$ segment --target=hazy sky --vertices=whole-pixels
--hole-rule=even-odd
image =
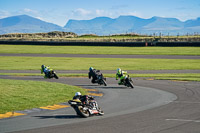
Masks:
[[[20,15],[26,14],[40,19],[49,22],[63,26],[66,24],[69,19],[83,20],[90,19],[101,16],[105,16],[113,18],[117,18],[121,15],[132,15],[143,18],[150,18],[154,16],[165,17],[170,17],[177,18],[183,21],[190,19],[195,19],[200,16],[200,0],[0,0],[0,18],[3,18],[11,16]]]

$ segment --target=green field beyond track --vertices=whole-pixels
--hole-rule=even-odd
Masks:
[[[72,97],[75,93],[75,92],[79,91],[83,94],[87,93],[82,89],[78,87],[63,84],[57,83],[44,82],[36,81],[32,81],[14,80],[0,79],[0,114],[12,111],[16,111],[20,110],[36,108],[43,106],[46,106],[60,103],[65,102],[72,98]]]
[[[115,70],[120,67],[124,70],[199,70],[200,68],[200,60],[198,59],[145,59],[115,58],[78,58],[56,57],[16,57],[4,56],[0,56],[0,69],[3,70],[40,70],[41,65],[43,64],[52,66],[53,69],[58,70],[87,70],[92,66],[101,70]]]
[[[20,45],[0,45],[0,53],[29,53],[48,54],[119,54],[141,55],[200,55],[200,47],[115,47],[87,46],[46,46]]]

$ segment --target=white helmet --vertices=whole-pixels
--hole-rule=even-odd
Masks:
[[[80,92],[76,92],[75,95],[76,96],[81,96],[81,93]]]

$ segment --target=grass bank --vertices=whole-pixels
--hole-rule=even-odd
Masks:
[[[23,53],[42,54],[109,54],[136,55],[200,55],[200,47],[116,47],[90,46],[42,46],[22,45],[0,45],[0,53]]]
[[[58,70],[88,70],[88,68],[92,66],[101,70],[115,70],[120,67],[124,70],[199,70],[200,68],[200,60],[198,59],[189,59],[191,60],[185,59],[139,59],[125,58],[127,59],[119,58],[78,58],[56,57],[20,57],[4,56],[0,56],[0,63],[1,61],[0,68],[2,70],[40,70],[41,64],[50,65],[53,69]]]
[[[73,97],[74,93],[78,91],[82,92],[84,94],[86,93],[85,90],[78,87],[63,84],[57,83],[44,82],[36,81],[30,81],[16,80],[0,79],[0,108],[0,114],[8,112],[35,108],[43,106],[51,105],[56,104],[63,102],[65,102]]]

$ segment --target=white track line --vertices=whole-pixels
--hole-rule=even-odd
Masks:
[[[167,121],[175,121],[188,122],[194,122],[199,123],[200,121],[200,120],[194,120],[182,119],[164,119]]]

